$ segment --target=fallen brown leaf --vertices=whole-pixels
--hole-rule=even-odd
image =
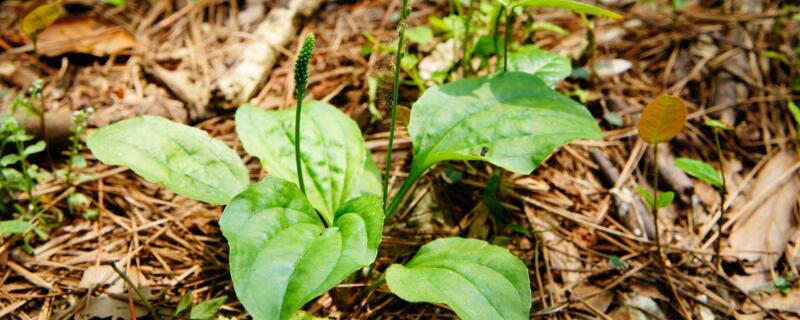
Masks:
[[[64,18],[57,21],[38,35],[38,53],[47,56],[57,56],[67,53],[83,53],[98,56],[105,56],[115,54],[119,54],[136,47],[137,43],[131,34],[121,27],[94,16],[85,15]]]
[[[755,207],[753,213],[734,224],[729,239],[732,254],[742,260],[756,264],[750,275],[733,277],[737,284],[745,290],[749,290],[763,284],[769,280],[767,276],[781,256],[790,238],[797,226],[793,213],[797,195],[800,191],[800,178],[796,174],[776,189],[774,185],[798,160],[796,155],[785,150],[770,159],[755,180],[750,190],[749,199],[760,199],[763,193],[769,193],[762,203]]]

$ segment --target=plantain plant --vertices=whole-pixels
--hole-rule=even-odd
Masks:
[[[251,185],[247,169],[234,151],[202,130],[150,115],[125,120],[97,130],[88,139],[89,148],[99,160],[107,164],[127,166],[147,180],[165,185],[176,193],[212,204],[226,205],[219,225],[230,247],[230,271],[237,297],[255,319],[290,319],[303,305],[337,285],[352,273],[371,264],[377,256],[385,220],[396,212],[417,180],[435,164],[450,160],[481,160],[517,173],[529,174],[556,148],[577,139],[601,139],[602,133],[587,108],[551,89],[565,74],[561,72],[544,81],[534,73],[514,71],[461,80],[427,90],[412,107],[408,127],[414,153],[409,176],[391,198],[356,123],[333,105],[317,101],[303,101],[314,37],[308,37],[298,55],[295,72],[298,106],[291,110],[266,111],[249,104],[242,105],[235,114],[236,130],[246,152],[258,158],[270,176]],[[463,319],[529,319],[531,301],[529,273],[524,263],[504,248],[480,240],[452,237],[439,239],[422,246],[416,256],[405,265],[393,264],[376,284],[386,282],[393,293],[408,301],[446,303]],[[404,1],[403,18],[410,10],[408,1]],[[399,108],[393,107],[392,128]],[[397,50],[402,52],[402,35]]]

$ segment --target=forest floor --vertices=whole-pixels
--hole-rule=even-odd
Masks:
[[[417,184],[406,209],[388,221],[374,271],[380,274],[392,263],[407,261],[423,243],[453,235],[483,239],[508,248],[529,266],[533,295],[532,318],[674,319],[685,309],[697,319],[800,319],[800,264],[798,127],[786,104],[797,98],[799,11],[780,1],[690,1],[681,11],[662,1],[607,0],[602,5],[624,15],[622,20],[591,18],[589,29],[580,16],[566,10],[536,9],[517,20],[513,39],[519,44],[532,44],[574,59],[574,74],[556,88],[587,106],[605,131],[603,141],[578,141],[560,148],[529,176],[501,171],[498,187],[487,187],[496,168],[484,163],[453,162],[439,165]],[[47,110],[48,151],[30,159],[41,171],[32,195],[40,202],[35,221],[48,236],[0,237],[0,318],[33,319],[143,316],[148,313],[131,289],[116,278],[110,263],[123,267],[156,308],[170,315],[190,289],[193,303],[228,296],[217,315],[242,318],[246,313],[235,296],[227,265],[228,248],[218,226],[223,207],[199,203],[144,180],[128,169],[100,164],[85,147],[80,154],[88,164],[76,170],[78,178],[69,183],[56,172],[67,167],[73,111],[93,109],[87,131],[140,114],[159,115],[204,129],[239,152],[256,182],[267,175],[255,159],[245,154],[234,130],[234,107],[245,100],[266,109],[292,108],[292,64],[302,35],[314,31],[318,40],[311,66],[310,97],[333,103],[358,122],[379,169],[386,161],[391,97],[392,47],[395,42],[401,0],[305,1],[310,11],[273,14],[289,1],[131,1],[119,7],[93,1],[63,0],[69,13],[39,35],[37,52],[17,25],[35,1],[0,2],[0,108],[5,108],[40,76],[44,81],[43,100]],[[659,230],[670,262],[665,266],[653,259],[653,218],[635,188],[648,185],[652,172],[653,151],[637,137],[636,123],[642,108],[658,94],[678,95],[689,104],[689,124],[677,138],[660,146],[662,189],[676,192],[675,202],[660,211]],[[317,316],[344,319],[452,319],[456,316],[444,305],[408,303],[389,293],[385,285],[366,295],[357,294],[376,279],[358,277],[308,303],[304,309]],[[424,87],[434,83],[443,70],[447,79],[460,79],[456,60],[458,40],[437,29],[455,9],[445,1],[415,1],[408,28],[424,26],[434,29],[433,38],[412,41],[407,52],[419,59],[418,70]],[[713,186],[687,176],[672,164],[673,157],[699,158],[719,168],[712,131],[702,123],[709,117],[721,119],[735,128],[721,134],[728,198],[722,204]],[[392,187],[405,180],[412,147],[402,125],[394,145]],[[0,220],[18,219],[14,205],[24,209],[31,197],[23,192],[4,199]],[[249,43],[271,18],[276,27],[265,33],[280,45],[255,53]],[[724,262],[719,273],[712,263],[720,205],[726,208],[721,239]],[[237,67],[244,58],[263,64],[266,77],[248,82]],[[422,91],[406,73],[399,104],[409,107]],[[596,42],[595,54],[579,58],[591,41]],[[493,57],[480,75],[498,63]],[[488,28],[477,27],[472,32],[487,34]]]

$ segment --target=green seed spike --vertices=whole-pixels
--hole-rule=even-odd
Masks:
[[[295,91],[297,100],[297,104],[295,122],[295,151],[296,167],[298,183],[301,190],[305,195],[305,189],[301,161],[300,138],[300,125],[302,102],[307,92],[307,88],[309,76],[309,65],[312,55],[315,41],[315,37],[313,33],[309,33],[304,41],[295,63]]]
[[[298,100],[302,99],[306,95],[309,76],[309,65],[313,52],[315,41],[315,36],[313,33],[309,33],[304,40],[303,44],[295,63],[295,90]]]

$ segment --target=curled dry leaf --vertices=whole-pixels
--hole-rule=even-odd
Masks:
[[[685,103],[679,98],[671,96],[659,96],[645,107],[643,111],[638,125],[639,135],[646,143],[655,144],[668,141],[675,137],[683,129],[687,116],[687,111]]]
[[[83,53],[98,56],[104,56],[122,53],[136,47],[137,43],[131,34],[121,27],[93,16],[86,15],[84,16],[70,17],[58,20],[38,35],[38,53],[47,56],[58,56],[65,53]]]

